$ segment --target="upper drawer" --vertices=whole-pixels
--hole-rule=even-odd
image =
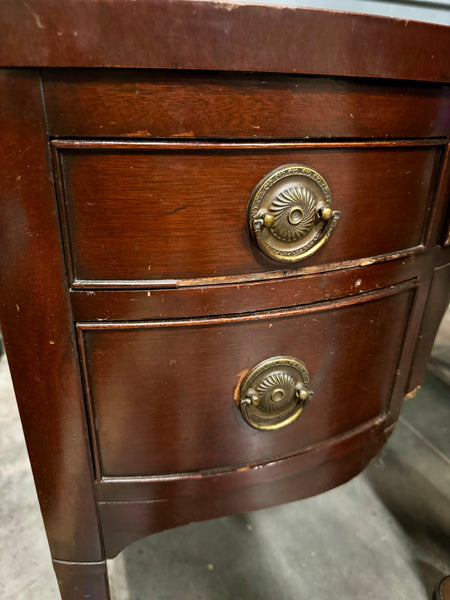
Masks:
[[[422,244],[439,165],[442,147],[439,142],[324,144],[249,144],[185,143],[54,141],[53,146],[60,179],[60,205],[70,274],[74,287],[177,285],[193,285],[262,277],[268,271],[273,277],[297,272],[305,267],[368,258],[414,248]],[[340,211],[341,219],[327,244],[315,255],[300,262],[281,266],[260,252],[251,239],[247,224],[247,208],[253,189],[269,173],[275,169],[293,163],[306,165],[318,171],[329,185],[334,209]]]

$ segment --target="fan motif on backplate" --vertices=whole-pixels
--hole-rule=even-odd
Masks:
[[[270,207],[270,211],[274,216],[274,223],[271,229],[273,235],[283,241],[295,241],[306,235],[310,230],[316,218],[316,203],[313,193],[308,189],[304,187],[292,187],[278,194]]]
[[[291,402],[293,394],[295,393],[295,381],[289,374],[279,371],[268,376],[257,386],[256,391],[259,397],[258,407],[267,412],[278,411]]]

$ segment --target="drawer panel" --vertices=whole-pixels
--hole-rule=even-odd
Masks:
[[[300,139],[415,138],[445,136],[449,134],[450,95],[448,86],[426,85],[417,83],[343,78],[309,77],[293,75],[200,72],[114,69],[44,70],[44,89],[50,134],[57,137],[138,138],[285,139]]]
[[[72,284],[79,287],[143,285],[189,285],[215,283],[219,280],[246,278],[273,271],[275,276],[297,271],[310,265],[321,265],[387,254],[419,246],[422,242],[442,148],[439,144],[352,144],[345,146],[334,144],[174,144],[86,142],[59,142],[53,142],[61,179],[61,210]],[[251,241],[247,225],[247,206],[254,187],[272,170],[292,162],[312,166],[325,178],[331,190],[334,208],[341,212],[341,220],[327,244],[315,255],[303,261],[286,266],[265,257]]]
[[[79,341],[84,363],[85,382],[101,473],[106,476],[156,475],[243,466],[293,454],[307,447],[343,433],[376,418],[387,410],[409,312],[412,291],[410,283],[336,302],[289,310],[256,314],[251,317],[116,324],[78,324]],[[247,371],[263,360],[278,355],[294,356],[305,363],[315,395],[312,401],[296,421],[277,431],[258,431],[245,423],[234,399],[236,388]]]

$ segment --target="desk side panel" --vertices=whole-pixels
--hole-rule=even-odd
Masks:
[[[45,113],[42,101],[39,72],[27,70],[2,70],[0,74],[0,128],[2,141],[0,154],[0,321],[42,512],[53,557],[60,560],[81,561],[99,561],[102,557],[94,495],[89,443],[77,357],[54,193],[48,158],[48,142],[45,129]]]

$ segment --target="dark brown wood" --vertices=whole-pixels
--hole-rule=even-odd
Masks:
[[[137,70],[55,70],[44,70],[44,89],[51,135],[60,137],[197,138],[269,139],[390,138],[404,138],[446,136],[450,134],[450,92],[448,86],[425,85],[416,83],[315,77],[283,76],[270,74],[181,72]]]
[[[431,352],[435,335],[450,300],[450,263],[435,269],[433,275],[426,304],[423,320],[421,324],[414,360],[412,364],[410,376],[407,391],[410,392],[420,386],[425,376],[427,365]]]
[[[173,0],[169,3],[158,0],[99,0],[95,2],[86,0],[32,0],[22,2],[3,0],[0,4],[0,20],[3,34],[0,55],[0,66],[100,67],[133,67],[182,69],[255,71],[425,80],[432,81],[450,81],[450,64],[448,60],[448,27],[381,17],[284,6],[267,6],[230,2]]]
[[[42,512],[53,557],[62,560],[95,561],[102,558],[93,488],[93,479],[83,397],[56,211],[56,204],[49,170],[48,151],[39,76],[36,71],[0,70],[0,104],[2,143],[0,147],[0,303],[1,326]]]
[[[189,318],[207,315],[224,315],[274,309],[292,306],[314,304],[319,298],[322,302],[336,298],[353,296],[378,288],[387,287],[417,277],[418,272],[427,272],[442,259],[447,260],[439,250],[426,253],[421,249],[419,253],[409,256],[402,254],[391,260],[383,258],[359,261],[358,265],[336,263],[324,273],[321,268],[305,269],[306,273],[299,277],[293,275],[283,277],[281,273],[273,273],[271,277],[261,281],[247,281],[239,283],[227,283],[205,286],[193,286],[170,289],[140,290],[103,290],[89,291],[76,289],[70,292],[74,317],[76,321],[129,321],[157,319]]]
[[[134,540],[169,527],[299,499],[343,483],[363,469],[392,433],[404,396],[420,383],[433,338],[450,294],[448,230],[450,106],[450,28],[309,9],[178,0],[30,0],[0,2],[0,66],[33,65],[40,68],[0,70],[0,320],[57,577],[64,600],[109,599],[105,560]],[[295,161],[316,168],[330,184],[334,207],[343,215],[328,244],[316,255],[291,268],[266,260],[250,240],[245,213],[252,189],[271,169]],[[316,395],[299,419],[280,431],[260,432],[247,426],[237,406],[236,386],[250,367],[278,353],[304,360]]]
[[[343,440],[338,444],[308,454],[299,460],[293,459],[297,464],[294,473],[290,472],[290,461],[284,460],[281,465],[275,464],[274,470],[278,467],[285,471],[287,476],[264,481],[264,469],[270,470],[271,466],[263,467],[261,476],[256,476],[262,483],[225,491],[216,488],[217,478],[207,492],[201,496],[181,496],[163,501],[130,503],[131,502],[100,502],[99,507],[104,530],[105,550],[108,557],[113,557],[127,545],[146,535],[165,529],[208,518],[216,518],[230,513],[245,512],[299,499],[326,491],[349,480],[362,470],[383,446],[393,429],[384,429],[382,421],[379,425]]]
[[[300,310],[296,309],[245,317],[131,324],[80,324],[87,377],[87,387],[94,417],[100,468],[104,476],[156,475],[246,466],[293,454],[306,447],[334,437],[377,417],[388,409],[390,393],[409,311],[409,294],[402,292],[404,285],[319,307]],[[244,373],[263,360],[278,355],[294,356],[303,361],[309,371],[314,398],[300,418],[286,429],[270,432],[255,431],[245,423],[233,399],[238,384]],[[174,435],[178,443],[170,446],[165,442]]]
[[[83,600],[87,599],[100,600],[110,600],[106,561],[90,563],[76,563],[53,560],[53,565],[60,590],[61,595],[64,600]]]
[[[252,242],[247,227],[246,212],[251,193],[260,180],[277,167],[294,163],[314,166],[329,184],[333,198],[333,208],[341,212],[341,220],[330,240],[320,253],[293,267],[297,270],[312,265],[371,257],[417,247],[422,244],[441,157],[442,146],[420,145],[403,147],[401,143],[323,147],[318,144],[300,144],[288,149],[274,144],[260,144],[256,148],[245,144],[168,144],[93,142],[55,142],[63,183],[63,228],[66,234],[66,246],[74,284],[94,289],[109,282],[112,287],[125,287],[128,281],[141,280],[141,287],[151,287],[159,280],[191,280],[194,285],[200,279],[247,275],[281,269],[280,265],[262,255]],[[293,271],[291,265],[282,267],[283,272]]]
[[[97,484],[97,495],[100,502],[153,501],[214,494],[239,490],[243,488],[282,480],[305,470],[309,470],[322,463],[332,455],[336,457],[340,456],[342,450],[350,445],[356,446],[367,440],[377,437],[381,430],[386,429],[386,414],[365,423],[361,426],[343,434],[314,445],[306,447],[302,451],[291,456],[255,465],[249,465],[244,468],[219,469],[193,473],[173,474],[167,476],[127,477],[105,477]]]
[[[430,217],[430,226],[427,233],[426,240],[426,244],[430,246],[438,244],[445,245],[446,236],[450,233],[450,146],[448,143],[443,153],[440,171],[435,197],[435,201],[433,205]]]

